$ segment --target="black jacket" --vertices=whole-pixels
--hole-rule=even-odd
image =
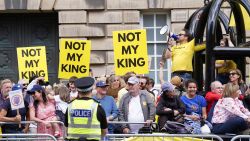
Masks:
[[[173,98],[170,98],[163,93],[160,98],[159,102],[156,108],[156,114],[159,115],[158,123],[160,128],[161,129],[164,125],[167,120],[173,121],[175,116],[174,115],[174,110],[180,111],[179,112],[180,114],[184,114],[185,112],[185,106],[182,102],[178,96],[174,96]],[[173,110],[170,111],[164,111],[165,108],[169,108]]]

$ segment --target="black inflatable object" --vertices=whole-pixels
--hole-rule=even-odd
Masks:
[[[192,129],[188,129],[185,125],[177,122],[170,121],[166,121],[165,125],[164,126],[162,130],[161,128],[161,132],[166,132],[170,134],[190,134]]]
[[[242,72],[243,76],[245,76],[245,57],[250,55],[250,48],[241,48],[237,47],[238,45],[246,42],[246,36],[243,16],[239,6],[242,5],[247,11],[250,16],[250,2],[247,0],[227,0],[230,6],[235,17],[237,17],[236,29],[229,27],[229,17],[224,13],[220,10],[223,2],[226,2],[223,0],[214,0],[210,2],[203,7],[194,12],[187,22],[185,26],[186,29],[189,29],[190,33],[195,37],[196,43],[200,43],[203,41],[203,37],[206,27],[206,48],[205,52],[199,52],[195,53],[194,60],[194,72],[193,76],[197,81],[200,87],[197,89],[202,90],[203,78],[203,63],[205,62],[206,65],[205,70],[205,90],[208,91],[210,86],[210,83],[215,80],[215,59],[231,59],[235,60],[238,65],[238,67]],[[220,24],[221,22],[226,32],[230,35],[232,42],[237,46],[234,48],[229,48],[227,47],[223,48],[217,47],[220,39],[222,38],[222,30]],[[205,58],[203,57],[205,53]]]

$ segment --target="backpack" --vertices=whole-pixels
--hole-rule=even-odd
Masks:
[[[172,134],[188,134],[192,133],[192,129],[193,131],[192,127],[184,125],[184,124],[177,122],[170,121],[166,121],[165,125],[164,126],[161,130],[162,132],[166,132]]]
[[[157,89],[153,88],[151,91],[147,91],[152,94],[156,97],[157,96],[159,96],[160,91]],[[156,96],[154,92],[156,92],[157,95]]]

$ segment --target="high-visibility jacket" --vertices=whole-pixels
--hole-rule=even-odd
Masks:
[[[91,99],[89,100],[80,100],[76,99],[71,103],[69,104],[68,109],[68,139],[79,139],[80,137],[84,137],[88,139],[93,139],[100,140],[101,136],[101,132],[100,123],[97,118],[97,113],[98,103]]]

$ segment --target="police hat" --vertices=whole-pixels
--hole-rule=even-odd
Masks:
[[[91,91],[93,87],[92,87],[95,81],[94,78],[90,77],[85,77],[77,79],[75,81],[75,86],[79,92],[86,92]]]

